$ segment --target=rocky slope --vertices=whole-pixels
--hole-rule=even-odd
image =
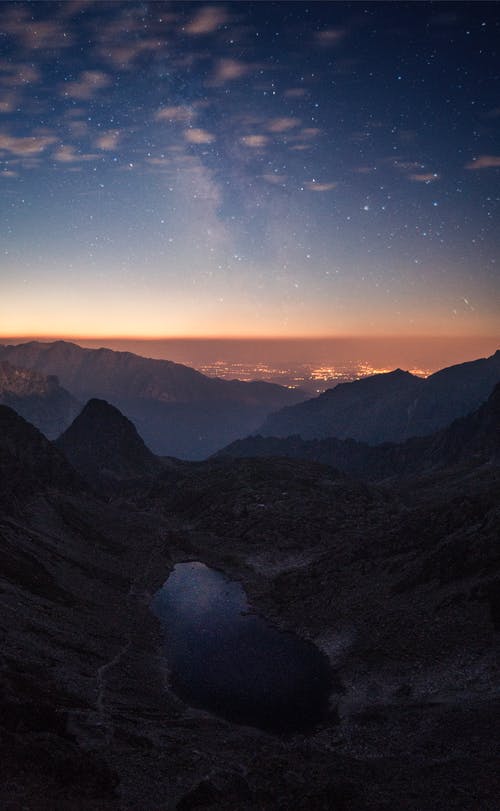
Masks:
[[[385,443],[373,446],[352,440],[328,439],[304,440],[298,436],[283,438],[251,436],[243,440],[238,440],[219,452],[216,456],[245,457],[286,457],[304,459],[331,465],[347,473],[363,479],[384,479],[390,477],[423,473],[462,463],[468,464],[472,458],[477,464],[500,458],[500,384],[498,384],[487,401],[475,412],[454,422],[448,427],[427,437],[416,437],[401,443]]]
[[[32,342],[16,345],[0,346],[0,360],[35,370],[45,375],[57,375],[63,386],[82,402],[92,398],[102,398],[116,406],[133,421],[149,447],[157,453],[195,459],[207,456],[234,439],[253,431],[271,411],[305,399],[303,393],[266,382],[227,381],[207,377],[191,368],[165,360],[154,360],[126,352],[117,352],[107,349],[85,349],[64,340],[50,343]]]
[[[461,466],[400,482],[391,488],[358,483],[326,466],[300,460],[216,459],[201,463],[174,462],[153,479],[137,480],[131,492],[102,500],[89,493],[55,447],[9,409],[4,409],[0,443],[2,507],[0,518],[0,611],[3,711],[0,718],[2,805],[8,811],[62,808],[149,811],[178,809],[340,811],[412,811],[440,807],[453,811],[494,811],[498,800],[498,657],[500,560],[498,545],[500,468],[494,457],[487,465],[473,457]],[[254,608],[317,643],[328,655],[336,676],[331,715],[310,735],[279,736],[223,721],[186,705],[170,692],[158,625],[147,604],[176,562],[195,558],[243,582]],[[11,483],[27,479],[14,501]]]
[[[439,430],[458,418],[478,408],[487,398],[500,379],[500,349],[492,356],[443,369],[424,380],[400,370],[338,385],[318,397],[284,409],[269,416],[259,430],[261,435],[281,437],[298,435],[305,439],[316,439],[334,437],[341,439],[349,438],[373,444],[389,441],[398,442],[413,436],[422,436]]]
[[[57,437],[71,422],[81,409],[80,403],[64,389],[59,384],[56,376],[46,376],[30,369],[14,367],[7,361],[0,361],[0,403],[11,407],[34,425],[50,439]]]

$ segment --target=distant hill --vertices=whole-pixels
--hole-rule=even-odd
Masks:
[[[54,442],[78,472],[88,481],[95,486],[102,482],[109,483],[153,475],[161,470],[161,462],[145,445],[131,421],[122,415],[119,410],[102,400],[94,399],[89,401],[68,429]]]
[[[197,459],[207,456],[234,439],[254,431],[270,412],[304,399],[304,393],[265,382],[243,382],[209,378],[191,368],[165,360],[148,359],[128,352],[117,352],[107,349],[86,349],[64,340],[50,343],[32,342],[16,345],[0,346],[0,359],[48,375],[57,375],[62,385],[81,401],[97,398],[106,400],[117,407],[133,421],[147,444],[155,453]]]
[[[39,429],[47,438],[52,439],[58,436],[71,422],[81,409],[81,405],[70,393],[60,386],[56,376],[46,376],[34,370],[12,366],[8,361],[2,360],[0,364],[0,403],[9,406]]]
[[[461,364],[437,372],[425,380],[398,369],[386,374],[377,375],[338,385],[318,397],[284,409],[269,416],[258,431],[264,436],[282,437],[298,435],[304,439],[316,439],[334,437],[341,439],[350,438],[371,444],[387,442],[400,442],[412,436],[423,436],[439,430],[458,418],[476,409],[485,401],[500,378],[500,349],[491,357]]]
[[[400,443],[385,443],[374,446],[349,439],[345,440],[334,438],[305,440],[298,436],[292,436],[285,438],[254,436],[234,442],[216,456],[245,457],[290,457],[328,464],[348,474],[365,479],[382,479],[432,471],[462,463],[471,465],[489,462],[500,463],[500,384],[498,384],[487,401],[476,411],[453,422],[450,426],[429,436],[412,438]]]

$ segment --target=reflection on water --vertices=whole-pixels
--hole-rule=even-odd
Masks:
[[[160,619],[164,636],[166,657],[170,669],[172,687],[188,704],[209,710],[229,720],[279,732],[312,729],[327,712],[331,680],[327,659],[316,647],[292,634],[280,632],[258,616],[246,614],[248,607],[244,591],[238,583],[229,581],[223,574],[197,562],[177,564],[171,575],[152,600],[152,610]]]

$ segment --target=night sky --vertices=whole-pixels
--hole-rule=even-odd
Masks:
[[[262,335],[498,335],[500,319],[500,59],[500,6],[496,3],[328,3],[276,2],[238,3],[75,2],[0,3],[0,329],[3,335],[257,336]]]

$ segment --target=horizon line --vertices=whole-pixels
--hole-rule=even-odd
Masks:
[[[488,334],[468,333],[463,335],[449,334],[408,334],[394,333],[338,335],[334,334],[306,335],[292,335],[288,336],[278,335],[164,335],[141,336],[121,334],[115,335],[81,335],[33,333],[35,334],[12,334],[0,335],[0,342],[6,340],[15,340],[48,342],[65,341],[69,342],[106,340],[111,341],[142,341],[146,342],[157,341],[278,341],[309,341],[332,340],[460,340],[500,340],[500,334]]]

